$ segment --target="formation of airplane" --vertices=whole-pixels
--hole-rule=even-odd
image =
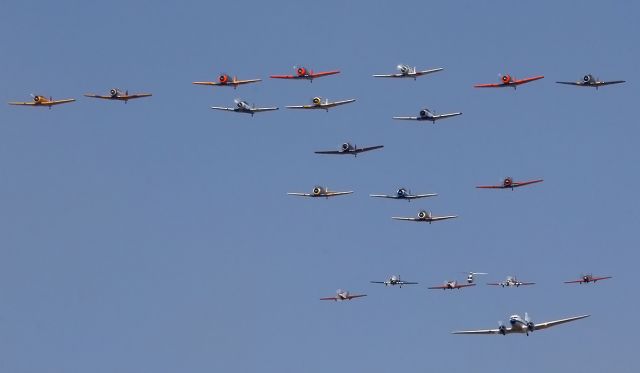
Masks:
[[[458,112],[443,114],[438,114],[426,108],[419,110],[419,116],[415,117],[411,116],[396,116],[392,119],[399,120],[406,120],[427,121],[431,121],[434,125],[437,120],[444,119],[460,115],[462,115],[462,112]]]
[[[319,186],[315,186],[312,191],[312,193],[304,193],[292,192],[286,193],[289,195],[307,197],[323,197],[327,198],[332,197],[343,195],[352,194],[354,191],[344,191],[340,192],[334,191],[330,191],[325,187]]]
[[[554,326],[589,317],[591,315],[584,315],[540,323],[534,323],[529,317],[526,312],[524,318],[518,315],[511,315],[509,322],[510,326],[506,326],[499,322],[499,327],[495,329],[485,329],[475,330],[455,331],[451,334],[471,334],[475,335],[490,334],[498,334],[505,335],[515,333],[523,333],[527,335],[536,330],[543,330]]]
[[[398,285],[400,288],[404,285],[409,285],[418,284],[418,282],[409,282],[401,280],[399,275],[392,275],[388,280],[382,281],[369,281],[372,283],[379,284],[383,284],[386,286],[394,286]]]
[[[602,86],[625,83],[626,81],[622,80],[610,81],[600,81],[591,74],[587,74],[583,76],[582,80],[574,82],[566,81],[556,81],[556,83],[561,84],[577,86],[584,87],[593,87],[597,89]]]
[[[286,108],[293,109],[322,109],[327,111],[331,108],[342,105],[357,101],[354,99],[350,99],[332,102],[325,98],[319,97],[315,97],[311,100],[312,104],[308,105],[296,105],[286,106]]]
[[[612,276],[608,276],[596,277],[591,274],[585,274],[580,276],[580,279],[576,280],[567,281],[563,282],[567,284],[574,283],[581,283],[579,284],[586,283],[595,283],[598,281],[612,278]]]
[[[38,106],[49,107],[49,110],[52,106],[56,105],[73,102],[76,100],[74,99],[69,99],[53,100],[51,97],[47,98],[41,95],[32,95],[33,101],[23,102],[9,102],[9,105],[28,106],[36,107]]]
[[[520,281],[514,276],[509,276],[503,281],[502,281],[494,283],[488,283],[486,284],[491,286],[512,287],[517,287],[522,286],[533,285],[536,283],[534,282],[526,282]]]
[[[296,73],[295,75],[272,75],[269,77],[276,79],[305,79],[311,82],[316,78],[332,75],[340,73],[340,71],[336,70],[320,72],[315,72],[304,67],[300,67],[294,66],[294,69]]]
[[[278,110],[278,107],[255,107],[255,105],[250,105],[245,101],[240,100],[238,99],[234,99],[235,107],[216,107],[214,106],[210,108],[212,109],[226,111],[230,111],[238,113],[245,113],[249,114],[253,117],[255,113],[270,111]]]
[[[462,288],[476,286],[476,284],[474,283],[461,284],[454,280],[449,280],[451,281],[446,281],[443,285],[437,286],[429,287],[429,289],[440,289],[444,290],[451,289],[460,289]]]
[[[518,85],[527,83],[544,78],[544,76],[537,76],[521,79],[516,79],[508,74],[500,76],[500,83],[478,84],[474,85],[475,88],[490,88],[513,87],[515,90]]]
[[[338,301],[351,300],[353,299],[368,296],[365,294],[350,294],[348,291],[344,290],[338,289],[335,296],[329,297],[320,298],[320,300],[327,300]]]
[[[373,77],[386,78],[412,78],[415,80],[419,77],[425,75],[437,72],[443,70],[443,68],[437,68],[425,70],[418,71],[416,67],[411,67],[405,64],[401,64],[396,67],[399,73],[389,74],[379,74],[373,75]]]
[[[392,217],[392,219],[398,220],[418,222],[427,222],[431,224],[432,222],[450,219],[456,218],[458,217],[453,215],[445,216],[433,216],[429,211],[423,210],[418,213],[417,217]]]
[[[380,198],[395,199],[406,200],[410,202],[413,199],[417,199],[435,196],[437,196],[437,193],[421,194],[413,194],[406,188],[402,187],[397,190],[396,194],[391,195],[379,194],[370,194],[370,197]]]
[[[505,177],[501,185],[486,185],[476,186],[476,188],[485,189],[512,189],[536,183],[539,183],[543,181],[543,179],[538,179],[520,182],[516,182],[510,177]]]
[[[101,95],[92,93],[84,94],[85,97],[96,98],[110,100],[115,100],[124,101],[126,105],[128,100],[140,98],[149,97],[153,95],[150,93],[145,93],[129,94],[127,89],[123,92],[116,88],[112,88],[107,95]]]
[[[379,145],[359,148],[358,149],[357,145],[346,142],[342,144],[338,150],[317,151],[313,152],[316,154],[339,155],[352,155],[357,156],[357,154],[374,150],[383,148],[383,145]]]
[[[218,81],[215,82],[211,81],[201,81],[193,82],[191,83],[196,85],[219,86],[230,86],[236,89],[240,85],[248,84],[253,83],[260,82],[262,79],[252,79],[240,80],[235,76],[231,77],[227,74],[224,73],[218,76]]]

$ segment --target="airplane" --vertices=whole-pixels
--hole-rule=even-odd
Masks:
[[[392,217],[392,219],[399,220],[419,222],[427,222],[430,224],[435,221],[445,220],[448,219],[457,218],[457,216],[434,216],[428,211],[423,210],[418,213],[417,217]]]
[[[437,196],[437,193],[421,194],[413,194],[406,188],[400,187],[394,195],[372,194],[370,194],[370,197],[382,198],[395,199],[404,199],[409,202],[413,199],[425,198],[428,197]]]
[[[339,150],[321,151],[315,151],[314,154],[332,154],[345,155],[345,154],[357,156],[357,154],[373,150],[379,149],[385,147],[382,145],[373,146],[367,147],[359,148],[354,143],[353,145],[347,142],[342,144]]]
[[[595,87],[597,91],[597,89],[601,86],[616,84],[624,83],[627,81],[622,80],[604,82],[606,81],[600,81],[591,74],[586,74],[581,81],[572,82],[568,82],[558,81],[555,83],[561,84],[578,86],[585,87]]]
[[[192,84],[200,85],[219,86],[232,86],[235,90],[240,85],[258,82],[262,81],[259,79],[238,80],[236,76],[231,77],[227,74],[224,73],[218,76],[218,82],[208,82],[204,81],[192,82]]]
[[[476,283],[461,284],[454,280],[451,281],[446,281],[443,285],[430,287],[427,289],[440,289],[444,290],[451,289],[460,289],[466,287],[476,286]]]
[[[31,106],[35,107],[38,106],[44,106],[50,108],[55,105],[67,103],[75,101],[75,99],[71,99],[53,100],[51,97],[47,98],[41,95],[36,95],[30,94],[34,101],[26,102],[8,102],[9,105]]]
[[[116,88],[112,88],[109,93],[109,95],[87,94],[83,95],[86,97],[97,98],[111,100],[117,100],[124,101],[126,105],[128,100],[132,99],[148,97],[153,95],[149,93],[131,94],[130,96],[127,89],[124,93],[122,91]]]
[[[320,298],[320,300],[330,300],[337,301],[350,300],[356,298],[368,296],[366,294],[362,294],[352,295],[347,291],[339,289],[338,289],[335,296],[331,297]]]
[[[534,282],[522,282],[518,280],[515,276],[508,276],[505,280],[500,282],[494,283],[487,283],[487,285],[495,286],[508,287],[516,287],[529,285],[533,285],[536,283]]]
[[[470,283],[474,283],[474,276],[477,275],[486,275],[489,273],[472,272],[468,272],[467,275],[467,283],[472,284]]]
[[[397,70],[399,70],[399,73],[393,74],[379,74],[373,75],[373,77],[390,78],[412,78],[415,80],[420,76],[425,75],[443,70],[443,68],[437,68],[426,70],[418,71],[416,67],[411,67],[405,64],[401,64],[397,66]]]
[[[510,327],[504,326],[501,321],[498,322],[499,326],[497,329],[473,330],[452,332],[452,334],[499,334],[504,335],[514,333],[526,333],[527,336],[535,330],[542,330],[561,324],[589,317],[591,315],[583,315],[552,321],[540,323],[533,323],[526,312],[524,319],[517,315],[512,315],[509,321]]]
[[[585,274],[580,276],[581,278],[577,280],[567,281],[563,282],[567,284],[574,283],[581,283],[579,284],[586,283],[591,283],[591,282],[595,283],[600,280],[603,280],[612,278],[612,276],[595,277],[591,274]]]
[[[353,194],[353,191],[349,191],[339,192],[330,191],[325,187],[319,186],[315,186],[312,191],[312,193],[304,193],[290,192],[286,194],[290,195],[308,197],[323,197],[327,198],[337,196],[349,194]]]
[[[312,105],[298,105],[286,106],[286,108],[293,109],[323,109],[328,112],[329,108],[332,108],[337,106],[346,104],[351,103],[357,101],[354,99],[350,99],[339,101],[331,102],[330,103],[328,99],[319,97],[315,97],[310,101],[312,101]]]
[[[460,115],[462,115],[462,112],[458,112],[443,114],[436,114],[432,111],[426,108],[419,111],[419,117],[405,116],[393,117],[393,119],[398,120],[408,120],[427,121],[431,121],[434,125],[437,120],[444,119]]]
[[[513,87],[515,91],[517,86],[523,84],[527,83],[544,78],[544,76],[537,76],[528,78],[520,79],[518,80],[507,74],[508,75],[501,75],[500,77],[501,83],[483,84],[477,84],[473,86],[476,88],[490,88],[509,87]]]
[[[267,111],[271,111],[278,110],[278,107],[255,108],[255,105],[251,106],[245,101],[240,100],[238,99],[233,100],[237,106],[233,108],[221,107],[210,107],[213,109],[218,110],[229,111],[233,111],[239,113],[246,113],[251,114],[252,118],[255,113]]]
[[[388,280],[384,281],[370,281],[370,283],[380,284],[384,284],[386,286],[393,286],[398,285],[401,289],[403,285],[407,285],[418,284],[417,282],[409,282],[401,280],[399,275],[392,275]]]
[[[476,186],[476,188],[485,189],[509,189],[509,188],[513,190],[514,188],[519,187],[525,186],[531,184],[538,183],[543,181],[543,179],[539,179],[521,182],[516,182],[510,177],[505,177],[501,185]]]
[[[308,68],[293,66],[296,71],[296,75],[271,75],[270,78],[281,79],[306,79],[312,82],[316,78],[341,73],[337,70],[330,71],[320,72],[315,73],[311,70],[306,69]]]

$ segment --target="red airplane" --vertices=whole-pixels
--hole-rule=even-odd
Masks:
[[[501,76],[501,83],[483,84],[477,84],[473,86],[476,88],[490,88],[509,87],[513,87],[515,90],[518,85],[527,83],[544,78],[544,76],[537,76],[528,78],[520,79],[518,80],[507,74]]]
[[[506,177],[503,181],[502,185],[475,186],[476,188],[487,189],[509,189],[509,188],[513,190],[514,188],[541,182],[543,181],[543,179],[539,179],[521,182],[516,182],[510,177]]]
[[[350,300],[352,299],[366,296],[366,294],[352,295],[347,291],[344,291],[340,289],[336,290],[336,295],[332,297],[320,298],[320,300],[328,300],[337,301]]]
[[[593,282],[594,283],[600,280],[603,280],[612,278],[612,276],[596,277],[595,277],[591,274],[580,275],[582,276],[579,280],[567,281],[563,282],[567,284],[572,283],[581,283],[579,284],[585,283],[589,283]]]
[[[456,281],[448,281],[443,284],[444,285],[431,287],[427,288],[429,289],[440,289],[444,290],[449,289],[460,289],[466,287],[474,286],[477,284],[460,284]]]
[[[340,73],[338,70],[321,72],[314,72],[304,67],[299,67],[293,66],[296,71],[296,75],[273,75],[269,77],[279,79],[306,79],[312,82],[314,78],[317,78],[325,76],[332,75]]]

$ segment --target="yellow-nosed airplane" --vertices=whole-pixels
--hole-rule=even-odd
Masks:
[[[33,95],[32,93],[33,101],[25,102],[9,102],[10,105],[33,106],[43,106],[51,108],[51,106],[67,103],[76,101],[75,99],[71,99],[53,100],[51,97],[47,98],[41,95]]]
[[[132,99],[148,97],[153,95],[149,93],[145,93],[133,94],[129,95],[127,90],[124,92],[118,89],[114,88],[109,91],[109,95],[101,95],[90,93],[92,94],[85,94],[84,96],[93,98],[97,98],[111,100],[117,100],[124,101],[126,104],[128,100]]]

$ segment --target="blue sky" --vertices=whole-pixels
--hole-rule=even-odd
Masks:
[[[636,284],[639,208],[637,99],[639,6],[636,2],[520,3],[507,1],[352,4],[341,2],[128,2],[36,1],[7,3],[0,15],[0,39],[3,44],[1,101],[29,100],[29,93],[79,100],[50,110],[4,106],[0,111],[0,370],[10,372],[266,372],[504,371],[516,368],[520,372],[630,370],[637,344],[629,319],[639,307]],[[496,321],[527,311],[537,322],[587,313],[593,317],[526,337],[452,336],[452,329],[496,327]],[[328,112],[281,111],[251,116],[210,111],[209,106],[230,105],[235,97],[268,106],[299,104],[317,95],[336,99],[357,98],[357,102]],[[539,284],[525,289],[495,289],[483,285],[453,293],[425,290],[470,270],[490,272],[480,284],[513,274]],[[415,81],[374,80],[370,74],[391,72],[398,63],[446,70]],[[294,63],[317,70],[340,69],[342,74],[309,82],[270,80],[269,74],[289,73]],[[125,104],[86,99],[82,93],[107,91],[113,87],[153,93],[154,97]],[[498,72],[524,77],[542,74],[546,78],[514,90],[475,90],[471,85],[496,81]],[[464,115],[431,125],[391,121],[393,115],[414,115],[423,105],[439,112],[463,111]],[[265,81],[235,90],[192,86],[191,81],[214,79],[222,72]],[[385,149],[353,158],[317,156],[312,151],[337,147],[346,140],[362,146],[384,144]],[[476,191],[474,185],[500,181],[505,176],[546,179],[544,183],[513,191]],[[587,72],[606,80],[627,79],[627,84],[595,90],[555,85],[555,80],[578,80]],[[440,195],[420,202],[373,200],[368,193],[391,193],[400,186]],[[309,200],[286,196],[287,191],[309,191],[316,183],[356,194],[329,200]],[[458,214],[458,219],[431,225],[394,222],[389,217],[415,215],[421,207],[439,214]],[[594,286],[562,285],[583,271],[615,277]],[[319,302],[339,287],[370,296],[348,303]],[[421,285],[399,289],[368,284],[395,274]]]

